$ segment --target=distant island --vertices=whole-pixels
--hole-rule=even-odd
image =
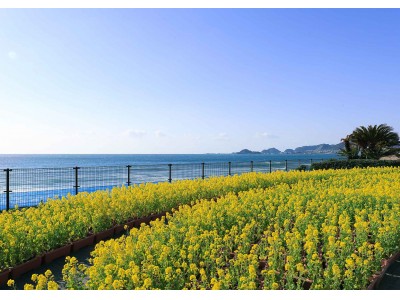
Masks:
[[[332,154],[337,153],[340,149],[344,147],[343,142],[338,144],[322,144],[310,146],[304,146],[298,147],[294,149],[288,149],[281,151],[275,148],[270,148],[265,150],[259,151],[253,151],[248,149],[244,149],[238,152],[234,152],[234,154],[265,154],[269,155],[288,154]]]
[[[253,151],[246,149],[244,149],[240,151],[233,154],[262,154],[261,152]]]

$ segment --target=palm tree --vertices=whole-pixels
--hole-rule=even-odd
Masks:
[[[345,156],[349,159],[356,159],[360,156],[358,156],[359,152],[358,146],[351,142],[351,135],[347,135],[346,138],[342,138],[341,141],[342,141],[344,145],[344,149],[340,149],[339,152],[339,154]]]
[[[355,129],[352,134],[341,140],[344,142],[345,148],[341,150],[341,154],[346,156],[350,159],[353,158],[361,158],[378,159],[384,156],[396,154],[399,154],[400,150],[400,144],[399,135],[393,131],[393,128],[385,124],[381,124],[367,127],[361,126]]]

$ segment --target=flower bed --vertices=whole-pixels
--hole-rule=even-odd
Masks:
[[[0,212],[0,273],[50,251],[84,238],[89,234],[95,234],[112,228],[116,225],[132,220],[133,224],[127,224],[132,227],[136,219],[152,214],[171,210],[182,204],[188,204],[202,198],[215,198],[231,192],[235,193],[257,187],[265,188],[280,182],[290,183],[311,176],[307,173],[293,172],[286,174],[280,171],[270,174],[250,173],[237,176],[219,177],[202,180],[184,180],[172,183],[144,184],[129,187],[115,188],[110,191],[99,191],[92,193],[80,193],[76,195],[50,201],[35,207]],[[322,178],[329,176],[329,173],[318,175]]]
[[[84,247],[89,246],[118,234],[129,229],[128,224],[123,225],[119,225],[110,230],[106,230],[99,233],[90,235],[82,239],[75,241],[71,244],[57,248],[48,252],[41,256],[38,256],[25,262],[0,273],[0,287],[6,284],[9,279],[17,279],[23,274],[38,268],[42,265],[51,263],[55,259],[68,256],[70,253],[78,251]],[[166,215],[166,212],[152,215],[151,217],[145,217],[135,220],[135,225],[138,229],[142,223],[149,225],[150,221],[158,219]]]
[[[310,176],[289,184],[283,182],[268,188],[228,194],[216,201],[199,201],[193,206],[184,205],[165,221],[164,217],[148,226],[133,228],[128,236],[98,244],[92,254],[92,267],[80,266],[74,257],[68,259],[63,271],[66,288],[95,289],[336,289],[366,289],[374,275],[379,272],[383,261],[399,251],[400,233],[400,170],[396,168],[367,169],[314,172]]]

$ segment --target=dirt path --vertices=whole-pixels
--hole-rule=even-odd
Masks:
[[[400,290],[400,260],[397,260],[388,268],[380,283],[377,288],[379,290]]]

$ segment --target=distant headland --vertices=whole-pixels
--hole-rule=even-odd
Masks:
[[[252,151],[248,149],[244,149],[238,152],[234,152],[234,154],[265,154],[269,155],[288,154],[332,154],[337,153],[340,149],[344,147],[343,142],[338,144],[322,144],[310,146],[304,146],[298,147],[294,149],[288,149],[281,151],[276,148],[271,148],[260,151]]]

